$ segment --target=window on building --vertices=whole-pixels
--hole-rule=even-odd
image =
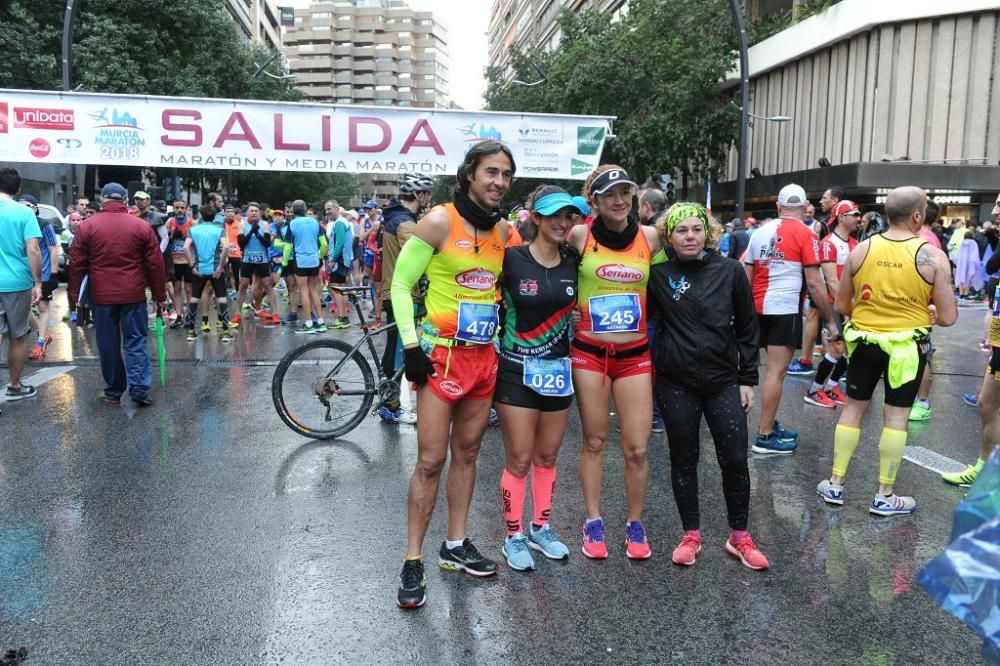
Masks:
[[[385,85],[378,85],[376,86],[375,87],[375,91],[378,92],[386,92],[391,91],[393,90],[393,86]]]
[[[402,72],[397,75],[397,78],[403,80],[407,80],[411,79],[411,74],[408,72]]]
[[[404,52],[408,53],[412,51],[412,47],[409,45],[400,45],[398,48],[400,53]]]
[[[354,98],[347,96],[349,97],[337,97],[335,101],[335,103],[342,104],[348,104],[352,103],[353,99]]]
[[[400,86],[397,91],[401,94],[409,94],[412,90],[410,86]]]
[[[328,25],[316,25],[311,27],[312,32],[319,32],[330,31],[331,27]]]
[[[310,17],[314,20],[330,19],[332,15],[330,12],[319,12],[317,13],[313,13]]]
[[[400,38],[407,38],[412,37],[412,33],[409,31],[399,31],[401,32],[397,33]]]
[[[385,50],[390,50],[394,48],[394,44],[384,43],[380,43],[375,46],[376,50],[384,51]]]
[[[401,107],[405,106],[407,107],[412,106],[412,102],[409,100],[398,100],[396,104]]]

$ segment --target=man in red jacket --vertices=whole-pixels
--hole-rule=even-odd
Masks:
[[[139,407],[151,406],[152,401],[148,394],[152,383],[152,372],[147,346],[147,315],[145,290],[148,282],[155,302],[162,303],[166,300],[164,263],[157,236],[148,223],[131,215],[126,206],[128,191],[118,183],[109,183],[101,190],[102,203],[100,211],[81,224],[70,249],[69,294],[78,299],[83,277],[88,276],[88,287],[102,372],[107,385],[101,399],[108,404],[119,404],[127,386],[132,400]]]

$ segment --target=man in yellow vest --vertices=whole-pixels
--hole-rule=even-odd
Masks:
[[[828,504],[844,504],[844,483],[848,466],[861,437],[860,427],[876,385],[884,377],[883,427],[879,444],[879,489],[868,511],[879,516],[907,515],[917,508],[914,498],[895,495],[894,486],[907,439],[907,421],[925,363],[931,325],[952,326],[959,315],[951,284],[951,272],[947,256],[919,236],[927,205],[926,193],[918,187],[901,187],[890,192],[885,205],[889,226],[886,232],[863,241],[849,255],[835,302],[836,311],[852,318],[843,331],[850,359],[847,375],[847,401],[835,431],[832,476],[818,483],[817,492]]]

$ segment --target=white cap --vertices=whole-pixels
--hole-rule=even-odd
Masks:
[[[804,189],[798,185],[793,183],[787,185],[780,190],[777,201],[777,205],[785,207],[805,207],[809,202],[806,196]]]

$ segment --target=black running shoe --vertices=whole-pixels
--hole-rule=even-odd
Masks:
[[[401,608],[420,608],[426,603],[426,580],[422,560],[406,560],[400,575],[400,584],[397,596],[397,605]]]
[[[483,577],[495,574],[497,570],[497,562],[483,556],[476,548],[470,539],[466,538],[461,546],[447,550],[446,543],[442,543],[439,555],[439,566],[443,569],[458,571],[463,571],[474,576]]]

